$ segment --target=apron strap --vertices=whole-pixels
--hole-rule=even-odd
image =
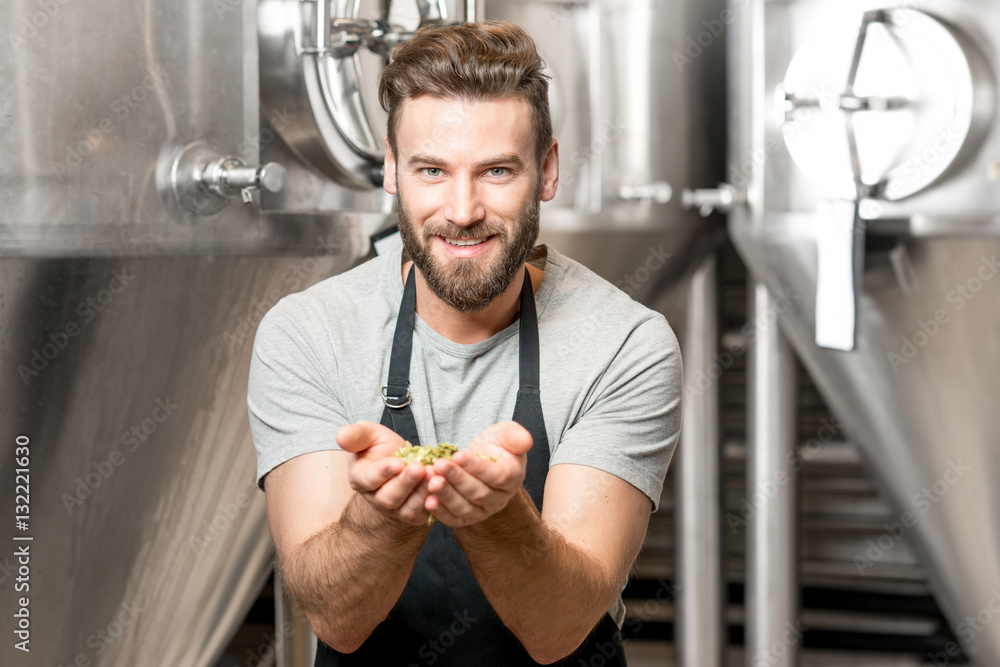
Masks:
[[[520,296],[519,349],[519,384],[521,388],[539,389],[540,376],[539,363],[539,338],[534,295],[530,274],[526,268]]]
[[[437,522],[424,544],[407,585],[390,614],[356,652],[342,655],[319,641],[315,667],[369,667],[373,665],[398,665],[427,664],[440,658],[441,667],[473,664],[488,667],[530,667],[538,665],[503,624],[481,590],[462,549],[449,528]],[[539,393],[539,340],[537,316],[529,272],[526,268],[520,296],[519,349],[519,386],[513,419],[530,431],[534,442],[528,453],[525,485],[540,511],[550,452]],[[394,336],[382,423],[417,445],[416,429],[408,400],[409,373],[415,306],[415,278],[412,268],[407,279]],[[626,666],[620,634],[613,620],[607,614],[566,664],[582,663],[621,667]],[[454,640],[445,654],[432,652],[433,640],[447,634]],[[455,632],[455,623],[465,624],[465,619],[476,619]]]
[[[525,268],[524,279],[520,295],[519,348],[519,387],[512,419],[522,425],[531,433],[533,440],[532,448],[529,452],[529,463],[526,470],[524,485],[538,510],[542,508],[545,479],[547,475],[550,455],[540,397],[539,337],[534,295],[529,271]]]
[[[391,351],[387,384],[382,387],[382,399],[385,405],[380,423],[386,426],[414,445],[420,445],[414,417],[410,405],[409,374],[411,357],[416,295],[416,285],[414,265],[411,266],[405,286],[396,323]]]

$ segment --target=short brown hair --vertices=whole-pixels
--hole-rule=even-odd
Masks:
[[[396,152],[396,130],[400,111],[405,100],[423,95],[479,101],[500,99],[515,95],[521,96],[531,107],[536,147],[536,160],[540,165],[550,145],[553,134],[548,98],[548,77],[543,72],[544,64],[531,37],[516,24],[502,21],[466,23],[447,27],[427,26],[417,31],[413,38],[395,48],[391,61],[382,72],[379,83],[379,102],[388,115],[387,134],[390,147]]]

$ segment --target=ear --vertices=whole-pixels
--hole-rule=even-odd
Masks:
[[[396,160],[389,142],[387,134],[384,138],[386,150],[384,162],[383,188],[388,194],[393,195],[397,194],[396,181]]]
[[[550,201],[556,194],[559,178],[559,167],[558,142],[554,137],[550,146],[543,160],[542,167],[542,184],[540,196],[541,201]]]

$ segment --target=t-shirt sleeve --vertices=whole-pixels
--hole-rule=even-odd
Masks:
[[[644,321],[631,331],[597,384],[587,407],[581,415],[566,431],[554,451],[551,464],[570,463],[591,466],[619,477],[643,492],[652,502],[654,511],[658,508],[664,477],[678,442],[681,424],[682,369],[679,347],[674,333],[663,317],[658,314]]]
[[[320,307],[305,296],[297,295],[282,300],[262,319],[256,334],[250,368],[248,391],[248,408],[250,425],[257,457],[257,485],[263,491],[263,477],[278,465],[299,455],[322,450],[339,449],[335,440],[336,429],[348,422],[342,402],[334,390],[336,371],[334,356],[330,350],[322,348],[318,342],[329,338],[315,335],[315,328],[323,326]]]

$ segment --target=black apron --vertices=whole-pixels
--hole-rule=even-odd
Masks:
[[[538,665],[496,614],[477,583],[467,559],[449,527],[437,522],[432,528],[401,597],[387,617],[355,653],[340,654],[318,640],[316,667],[406,667],[441,666],[514,667]],[[539,352],[537,318],[530,276],[526,268],[520,299],[519,349],[519,385],[513,418],[530,432],[534,444],[527,454],[525,485],[536,506],[541,510],[544,485],[549,465],[549,450],[539,393]],[[414,271],[411,266],[395,327],[387,384],[382,393],[385,404],[381,423],[412,443],[419,444],[414,418],[410,407],[409,374],[416,295]],[[580,648],[560,664],[626,666],[620,631],[607,613]]]

